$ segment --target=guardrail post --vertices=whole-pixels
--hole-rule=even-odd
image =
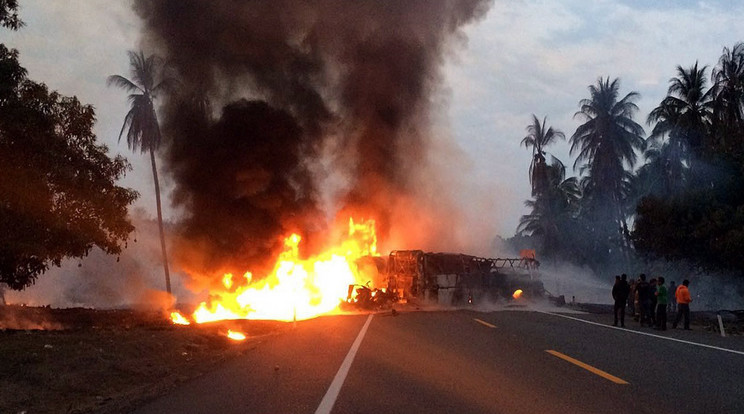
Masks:
[[[717,317],[721,334],[722,337],[726,337],[726,336],[722,319],[722,318],[719,311],[717,314]]]

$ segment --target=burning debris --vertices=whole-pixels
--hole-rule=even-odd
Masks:
[[[238,332],[229,329],[226,335],[229,339],[236,341],[243,341],[247,339],[247,337],[244,333]]]
[[[231,274],[225,274],[222,279],[222,289],[212,289],[210,300],[200,304],[191,316],[194,322],[202,323],[228,319],[267,319],[288,321],[306,319],[320,315],[339,311],[339,304],[346,297],[348,285],[362,282],[367,275],[354,264],[361,258],[377,255],[375,224],[373,220],[357,223],[350,219],[346,238],[335,247],[315,256],[304,258],[299,255],[301,236],[293,234],[285,239],[284,251],[278,255],[271,273],[254,281],[251,272],[246,272],[242,280],[235,280]],[[175,312],[170,316],[174,323],[182,323],[190,321],[179,313]]]
[[[377,310],[389,308],[396,302],[406,302],[411,300],[449,305],[471,304],[508,298],[518,300],[523,295],[534,297],[543,295],[544,290],[537,274],[539,263],[532,256],[515,259],[488,259],[459,254],[425,253],[421,251],[393,251],[386,260],[377,254],[375,222],[369,221],[358,224],[350,220],[346,239],[335,248],[303,260],[298,254],[301,239],[296,233],[285,239],[285,250],[278,256],[272,274],[254,281],[250,272],[237,282],[230,273],[222,277],[223,289],[212,291],[210,300],[200,304],[190,319],[177,312],[170,314],[174,324],[205,323],[228,319],[267,319],[289,321],[306,319],[347,310]]]

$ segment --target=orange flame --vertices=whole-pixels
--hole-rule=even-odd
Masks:
[[[175,311],[170,314],[172,322],[175,324],[182,325],[190,325],[190,321],[178,312]]]
[[[246,335],[240,332],[233,331],[229,329],[226,335],[229,339],[236,341],[242,341],[246,339]]]
[[[514,299],[518,299],[522,296],[523,292],[521,289],[516,289],[518,290],[515,290],[512,296]]]
[[[364,256],[377,255],[375,224],[374,219],[356,223],[350,218],[347,237],[339,244],[314,257],[302,260],[299,256],[299,245],[302,239],[300,235],[294,233],[285,239],[283,252],[279,255],[272,271],[267,277],[254,281],[252,273],[248,272],[244,274],[244,281],[235,281],[232,274],[225,274],[222,280],[225,290],[211,293],[211,300],[200,304],[192,316],[194,321],[201,323],[227,319],[265,319],[291,321],[307,319],[337,311],[340,304],[347,296],[349,285],[368,282],[356,272],[355,261]]]

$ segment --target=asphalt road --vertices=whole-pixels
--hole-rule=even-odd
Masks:
[[[455,311],[447,312],[401,312],[397,317],[389,314],[325,317],[298,323],[295,330],[257,340],[250,351],[216,371],[192,381],[139,409],[136,413],[584,413],[744,413],[744,337],[721,338],[707,332],[675,330],[661,333],[645,328],[618,329],[607,326],[612,315],[557,315],[527,311],[476,312]]]

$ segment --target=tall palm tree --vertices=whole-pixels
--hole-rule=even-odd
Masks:
[[[120,140],[126,129],[127,145],[133,151],[149,152],[155,188],[158,222],[167,293],[171,293],[171,286],[162,217],[160,190],[155,156],[154,154],[161,144],[162,137],[153,101],[159,92],[165,92],[172,82],[169,78],[163,76],[163,63],[156,55],[147,56],[142,52],[129,51],[128,54],[130,62],[131,80],[120,75],[113,75],[108,77],[107,84],[117,86],[130,93],[129,98],[131,107],[125,118],[119,137]]]
[[[656,123],[650,138],[657,139],[667,134],[673,145],[680,147],[685,146],[696,155],[699,156],[704,144],[705,137],[708,133],[712,114],[711,97],[711,90],[706,90],[707,82],[705,74],[707,67],[699,68],[697,62],[687,70],[677,65],[677,76],[671,79],[667,97],[663,99],[659,106],[650,113],[648,119],[649,124]],[[683,142],[675,142],[680,139]]]
[[[537,116],[533,114],[531,124],[526,127],[528,134],[522,139],[521,144],[528,148],[532,147],[532,160],[530,164],[529,173],[530,183],[532,187],[532,195],[535,196],[546,189],[547,182],[547,167],[545,161],[545,153],[544,148],[558,139],[565,139],[564,133],[559,130],[555,130],[551,127],[546,127],[547,116],[541,123]]]
[[[672,157],[665,160],[666,166],[663,172],[670,176],[664,177],[669,190],[673,192],[680,189],[685,177],[681,176],[687,168],[693,171],[690,175],[695,176],[694,160],[701,157],[710,129],[712,113],[712,95],[711,90],[707,90],[706,67],[699,68],[697,62],[687,70],[677,65],[677,76],[671,79],[667,97],[649,114],[647,122],[655,125],[649,140],[654,142],[654,147],[665,152],[661,155]],[[653,152],[648,155],[655,156]],[[667,142],[662,142],[665,137]]]
[[[588,213],[594,216],[593,221],[600,227],[596,229],[600,239],[598,249],[613,235],[614,229],[619,229],[622,237],[626,227],[624,202],[628,187],[629,174],[636,162],[638,152],[643,150],[645,145],[643,128],[632,119],[638,108],[634,102],[640,95],[632,91],[619,100],[619,78],[610,81],[609,77],[605,79],[599,78],[597,85],[589,86],[590,98],[580,100],[580,109],[574,116],[584,120],[571,137],[570,155],[579,152],[573,167],[589,174],[583,179],[584,199],[587,204]]]
[[[533,199],[525,201],[525,205],[531,209],[531,213],[521,217],[517,232],[523,234],[540,238],[542,242],[542,253],[547,257],[553,257],[564,248],[563,235],[569,234],[573,219],[576,215],[581,194],[576,177],[566,178],[566,169],[562,162],[553,156],[551,163],[546,165],[545,169],[546,175],[546,184],[544,190]]]
[[[739,42],[732,49],[724,48],[718,64],[712,72],[712,78],[713,84],[712,89],[714,109],[714,126],[717,143],[724,151],[734,145],[736,140],[742,140],[742,126],[744,126],[744,43]]]

